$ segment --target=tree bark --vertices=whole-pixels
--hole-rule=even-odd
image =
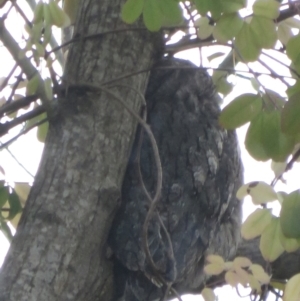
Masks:
[[[75,34],[80,40],[71,46],[64,78],[65,86],[77,85],[78,89],[68,88],[66,94],[58,100],[58,116],[50,122],[49,131],[41,163],[18,228],[1,271],[0,282],[0,301],[17,300],[44,300],[111,300],[113,277],[111,264],[106,258],[106,239],[120,196],[120,189],[136,126],[136,120],[111,96],[102,92],[91,92],[82,88],[81,84],[87,82],[99,85],[128,73],[150,68],[153,61],[162,48],[160,36],[137,28],[124,25],[120,18],[121,0],[86,0],[81,2],[80,12],[75,29]],[[141,100],[135,91],[121,85],[126,85],[143,93],[147,83],[148,73],[141,73],[116,82],[113,91],[118,95],[135,111],[139,111]],[[89,39],[84,39],[87,35],[91,35],[117,29],[123,30]]]

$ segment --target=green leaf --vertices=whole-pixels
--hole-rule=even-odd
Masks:
[[[7,218],[5,219],[9,220],[13,219],[16,215],[22,211],[22,207],[18,196],[14,190],[10,195],[9,193],[8,201],[10,208],[9,214]]]
[[[281,132],[280,123],[280,113],[275,110],[271,112],[266,112],[262,111],[252,120],[247,132],[246,136],[245,143],[246,148],[252,157],[260,161],[265,161],[269,159],[272,159],[278,162],[284,161],[292,151],[294,146],[295,141],[293,137],[290,137]]]
[[[170,26],[180,24],[182,21],[183,20],[182,11],[178,2],[179,1],[171,0],[162,0],[158,2],[162,13],[163,19],[163,25],[166,26]]]
[[[6,202],[7,202],[9,193],[8,188],[9,187],[3,186],[1,187],[0,188],[0,208],[2,208]]]
[[[300,217],[299,219],[300,213],[300,194],[298,190],[297,190],[285,196],[282,206],[280,214],[280,223],[282,231],[285,236],[289,238],[300,238]]]
[[[219,123],[227,129],[234,129],[243,125],[250,121],[261,111],[262,105],[262,100],[260,96],[248,93],[249,94],[244,94],[240,96],[235,99],[228,105],[223,109],[219,118]]]
[[[280,23],[284,23],[291,28],[293,28],[300,29],[300,20],[294,17],[289,17],[291,18],[288,18],[280,22]]]
[[[222,94],[223,94],[224,97],[230,93],[233,89],[233,84],[229,83],[226,78],[222,77],[217,82],[215,86],[216,86],[216,91]]]
[[[47,98],[47,99],[51,101],[53,98],[52,80],[50,78],[46,78],[44,81],[45,90]]]
[[[160,0],[145,0],[144,2],[143,19],[146,27],[151,31],[157,31],[161,28],[162,24],[162,16],[160,8],[159,3]]]
[[[278,198],[276,193],[273,188],[273,187],[264,182],[260,181],[255,181],[257,182],[251,182],[247,184],[242,185],[238,190],[236,195],[239,200],[241,200],[248,195],[252,196],[252,200],[255,205],[262,204],[276,200]]]
[[[287,94],[289,98],[293,96],[293,95],[298,93],[299,96],[300,94],[300,80],[297,80],[295,84],[293,86],[289,86],[286,91],[286,95]]]
[[[286,22],[281,22],[278,24],[278,28],[277,33],[279,41],[284,45],[287,45],[288,41],[293,37],[293,33],[291,28],[284,23]]]
[[[14,189],[18,196],[19,196],[21,203],[22,204],[24,205],[27,199],[31,189],[31,185],[30,187],[29,183],[23,182],[15,182],[15,184]]]
[[[206,15],[206,14],[210,9],[210,4],[211,0],[194,0],[194,2],[198,11],[200,14],[201,15]]]
[[[256,61],[258,58],[261,51],[261,47],[256,43],[256,37],[252,29],[248,23],[244,22],[242,28],[237,35],[234,43],[237,57],[241,58],[241,60],[247,62]]]
[[[286,252],[293,252],[299,249],[300,245],[299,244],[299,240],[298,240],[294,238],[288,238],[282,233],[282,229],[280,232],[280,241]]]
[[[260,84],[256,78],[251,78],[250,81],[252,86],[254,90],[258,92],[260,89]]]
[[[209,37],[212,33],[214,28],[213,26],[209,24],[209,19],[206,17],[202,17],[195,21],[195,24],[198,28],[197,32],[197,36],[201,39],[205,39]]]
[[[278,18],[280,11],[279,13],[280,4],[278,1],[272,0],[256,0],[253,5],[253,11],[254,15],[265,17],[273,20],[274,19]]]
[[[286,51],[289,58],[296,64],[300,59],[300,35],[298,34],[297,36],[290,38],[290,39],[286,46]]]
[[[35,93],[37,90],[39,82],[39,78],[37,72],[28,82],[26,88],[26,96],[31,95],[35,94]]]
[[[229,13],[237,12],[239,10],[245,7],[246,7],[247,1],[245,0],[220,0],[222,7],[222,12]],[[212,2],[214,2],[213,0]]]
[[[215,294],[213,290],[207,287],[205,287],[201,292],[202,297],[204,300],[205,301],[213,301],[217,300]]]
[[[268,49],[274,47],[277,40],[277,36],[276,27],[274,21],[267,18],[257,16],[253,16],[253,17],[250,23],[250,28],[253,32],[254,38],[254,43],[260,47],[260,48],[264,48]]]
[[[123,21],[129,24],[131,24],[139,18],[139,17],[142,13],[144,5],[144,0],[127,0],[125,4],[123,5],[121,15]]]
[[[217,20],[221,15],[223,11],[222,2],[224,0],[213,0],[215,1],[210,1],[210,2],[209,6],[210,4],[209,10],[211,13],[212,18],[215,20]]]
[[[216,53],[212,53],[212,54],[207,56],[208,61],[210,62],[215,59],[221,57],[225,55],[225,53],[223,52],[214,52]]]
[[[285,286],[283,301],[289,301],[296,300],[300,300],[300,284],[299,286],[300,280],[300,274],[296,274],[291,278],[289,280]]]
[[[264,110],[270,112],[274,111],[275,108],[281,110],[285,104],[286,102],[284,98],[274,91],[264,88],[266,89],[264,89],[266,93],[262,95],[264,106]]]
[[[37,133],[37,137],[40,142],[44,143],[46,139],[46,137],[48,132],[49,124],[48,122],[46,122],[42,123],[42,124],[38,126]],[[46,117],[46,114],[45,115]]]
[[[248,240],[256,237],[261,235],[272,220],[272,215],[270,209],[261,209],[259,208],[250,215],[248,217],[244,222],[242,225],[241,231],[242,237]]]
[[[271,222],[269,224],[266,228],[264,232],[262,233],[260,241],[260,250],[265,260],[271,262],[277,259],[284,251],[284,249],[280,241],[280,226],[279,219],[277,218],[272,218]]]
[[[289,98],[288,103],[287,101],[282,111],[281,125],[282,129],[283,132],[288,135],[299,135],[300,129],[300,117],[299,119],[300,113],[300,91]]]
[[[231,13],[236,12],[240,9],[246,6],[246,0],[213,0],[215,1],[207,0],[194,0],[194,2],[198,11],[201,15],[206,15],[208,11],[209,12],[210,12],[213,19],[216,20],[220,17],[222,13]]]
[[[217,41],[225,42],[234,38],[239,32],[242,29],[243,25],[243,19],[240,17],[238,13],[232,13],[230,14],[226,14],[222,15],[220,19],[217,22],[214,28],[213,33],[213,35]]]
[[[43,119],[46,118],[47,115],[44,112],[43,114],[39,114],[41,115],[36,116],[33,118],[26,121],[25,125],[25,129],[27,129],[32,126],[34,125]]]

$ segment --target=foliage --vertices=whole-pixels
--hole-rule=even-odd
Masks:
[[[202,59],[201,66],[209,69],[211,65],[205,65],[205,61],[220,61],[219,67],[214,70],[213,77],[217,90],[225,96],[232,91],[233,85],[230,81],[230,74],[250,80],[255,92],[241,94],[225,107],[219,119],[221,125],[227,129],[234,129],[249,123],[245,144],[250,155],[257,160],[263,161],[273,160],[275,166],[280,166],[280,171],[275,173],[275,180],[271,185],[261,182],[250,183],[242,186],[237,195],[241,199],[250,194],[254,204],[260,206],[245,222],[242,228],[242,234],[245,239],[251,239],[260,235],[260,249],[265,259],[270,262],[276,260],[284,251],[292,252],[300,247],[300,194],[298,190],[288,194],[277,192],[274,188],[276,182],[282,178],[282,174],[290,169],[299,156],[300,128],[300,40],[297,1],[255,0],[250,11],[245,0],[194,0],[190,2],[180,2],[176,0],[127,0],[122,8],[121,16],[125,23],[135,25],[141,15],[145,26],[150,31],[163,30],[170,41],[174,32],[180,31],[184,37],[178,42],[166,45],[166,53],[172,55],[177,52],[197,46],[200,50]],[[53,26],[65,28],[75,21],[77,0],[73,7],[67,0],[63,10],[58,1],[51,0],[47,2],[41,1],[31,7],[33,14],[29,21],[23,11],[30,11],[26,6],[20,8],[15,1],[1,0],[0,7],[5,10],[0,27],[0,39],[15,61],[10,73],[1,79],[1,98],[0,117],[2,121],[0,133],[4,138],[2,148],[8,147],[15,139],[8,140],[7,135],[14,128],[21,129],[17,137],[38,126],[38,140],[45,141],[48,126],[46,116],[52,114],[53,107],[58,95],[55,89],[61,82],[59,75],[63,64],[61,47],[57,47],[53,34]],[[225,278],[233,287],[240,281],[244,285],[249,285],[258,293],[261,284],[267,283],[265,274],[251,263],[240,266],[235,263],[226,263],[219,258],[208,257],[209,265],[205,268],[210,275],[226,271]],[[20,212],[22,201],[17,190],[18,184],[10,185],[3,180],[0,184],[0,227],[7,237],[12,238],[6,221],[13,221]],[[4,21],[9,15],[12,9],[25,19],[22,33],[25,37],[22,48],[14,41],[18,38],[12,36],[6,28]],[[292,278],[286,286],[284,300],[292,300],[299,296],[299,275]],[[267,75],[287,88],[279,94],[273,89],[264,85],[264,79]],[[281,212],[279,217],[273,215],[267,204],[277,200],[281,205]],[[212,46],[210,56],[204,58],[201,48],[206,46]],[[229,51],[214,50],[217,45],[225,46]],[[212,292],[206,290],[202,293],[210,301]],[[260,280],[262,274],[264,279]]]
[[[16,226],[17,220],[18,222],[17,215],[22,211],[22,207],[20,199],[15,189],[7,185],[6,185],[4,181],[0,181],[0,208],[1,212],[0,219],[0,226],[2,231],[8,240],[11,241],[12,237],[13,237],[10,229],[7,224],[7,221],[9,221],[14,224],[14,222]]]

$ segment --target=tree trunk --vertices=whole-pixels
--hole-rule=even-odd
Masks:
[[[106,258],[106,239],[120,196],[120,189],[136,126],[136,121],[112,96],[102,92],[93,92],[82,89],[81,84],[87,82],[98,85],[126,74],[149,68],[161,49],[160,35],[155,35],[136,27],[124,25],[120,18],[121,4],[119,0],[86,0],[81,2],[80,12],[75,29],[75,34],[80,40],[71,46],[64,78],[65,86],[78,85],[78,89],[69,88],[64,96],[58,100],[58,116],[50,122],[49,131],[42,160],[19,226],[2,269],[0,279],[0,301],[31,300],[111,300],[113,277],[111,264]],[[148,73],[141,73],[115,82],[114,93],[120,96],[135,112],[139,111],[141,100],[135,91],[123,85],[129,86],[143,93],[147,82]],[[115,29],[116,32],[85,39],[86,36],[104,32]]]

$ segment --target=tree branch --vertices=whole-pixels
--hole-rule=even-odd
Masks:
[[[0,118],[4,116],[5,114],[9,114],[13,112],[23,108],[27,106],[32,102],[36,101],[38,98],[38,96],[36,95],[31,95],[29,96],[25,96],[25,97],[15,101],[8,103],[4,104],[0,109]]]
[[[212,35],[205,39],[196,38],[194,39],[182,39],[178,42],[174,44],[166,45],[165,48],[167,53],[172,54],[185,50],[198,47],[211,46],[213,41],[214,41],[214,37]],[[289,7],[290,8],[280,11],[280,15],[279,16],[274,22],[278,23],[287,19],[295,16],[299,14],[300,7],[299,3],[291,3]],[[231,47],[231,45],[229,44],[221,44],[225,46]]]
[[[0,146],[0,150],[4,148],[7,148],[8,146],[9,145],[16,140],[21,136],[25,134],[34,128],[48,121],[48,118],[46,118],[36,123],[22,131],[17,135],[13,137],[13,138],[6,142],[1,145]]]
[[[5,124],[0,124],[0,136],[2,136],[4,135],[12,128],[39,115],[44,112],[44,108],[41,106],[40,106],[35,109],[29,112],[24,114],[19,117],[13,119],[12,121],[4,123]]]
[[[4,22],[5,18],[0,18],[0,38],[4,45],[11,54],[16,62],[18,64],[29,80],[36,75],[38,78],[38,84],[37,93],[40,97],[43,105],[47,111],[49,116],[51,115],[52,109],[50,102],[50,99],[48,99],[45,88],[43,79],[41,78],[40,74],[36,69],[31,63],[27,57],[20,58],[20,52],[21,50],[18,45],[14,39],[5,27]]]

